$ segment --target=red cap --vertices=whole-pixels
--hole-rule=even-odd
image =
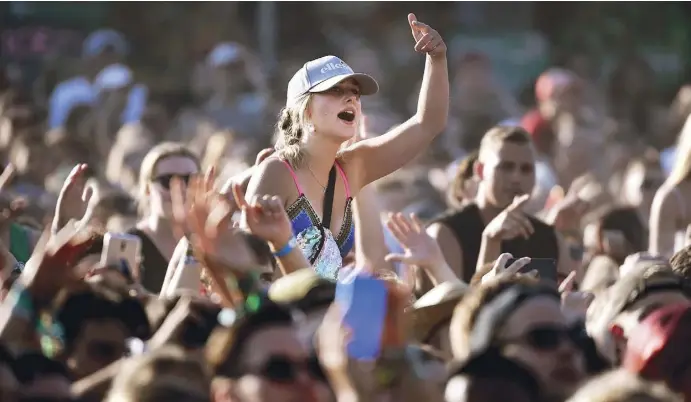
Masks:
[[[628,371],[636,374],[648,380],[656,381],[665,380],[670,388],[681,391],[685,381],[675,384],[683,372],[679,372],[691,358],[691,348],[689,348],[689,339],[691,339],[691,304],[685,303],[665,306],[653,312],[633,330],[628,340],[622,366]]]
[[[556,93],[561,91],[566,88],[575,84],[577,80],[575,75],[571,72],[567,70],[558,68],[553,68],[546,71],[539,76],[536,82],[535,87],[536,98],[538,102],[543,102],[552,98]]]

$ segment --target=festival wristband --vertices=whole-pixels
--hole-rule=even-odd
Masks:
[[[276,258],[280,258],[285,256],[287,255],[294,250],[297,246],[297,241],[295,237],[292,237],[287,244],[280,249],[276,251],[273,253]]]

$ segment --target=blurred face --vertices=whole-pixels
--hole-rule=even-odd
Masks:
[[[149,184],[149,190],[150,210],[154,213],[158,213],[164,216],[171,216],[171,207],[170,187],[172,179],[177,177],[186,185],[190,178],[200,172],[195,161],[190,158],[183,156],[170,156],[160,159],[156,165]],[[183,186],[183,195],[185,187],[187,186]]]
[[[500,343],[504,344],[503,352],[505,356],[524,364],[534,372],[543,390],[550,396],[565,397],[574,391],[585,376],[584,358],[573,342],[570,333],[572,333],[562,312],[559,299],[547,296],[537,296],[525,302],[513,312],[500,332],[498,338]]]
[[[485,60],[477,60],[468,62],[459,69],[459,83],[465,90],[481,90],[491,87],[491,77],[492,79],[491,66]]]
[[[225,93],[230,94],[239,92],[243,87],[246,80],[246,73],[244,63],[240,61],[223,66],[217,68],[213,70],[213,74],[215,85],[214,86],[216,91],[222,91]]]
[[[308,110],[308,119],[314,126],[315,130],[314,135],[340,143],[342,143],[352,138],[357,133],[358,125],[361,114],[360,91],[356,82],[352,78],[342,82],[330,89],[324,92],[314,94]],[[308,141],[310,136],[305,136]]]
[[[243,365],[246,373],[234,383],[234,392],[242,402],[319,402],[329,400],[330,394],[325,382],[318,381],[306,348],[299,338],[298,330],[289,326],[274,326],[261,330],[253,335],[247,344],[243,357]]]
[[[126,340],[129,334],[124,325],[120,321],[113,319],[106,319],[102,320],[96,320],[87,322],[83,327],[79,335],[74,344],[74,349],[67,359],[67,365],[77,379],[90,375],[123,357],[126,351]]]
[[[533,147],[529,144],[520,144],[505,142],[494,149],[484,150],[479,177],[484,186],[485,196],[488,202],[499,208],[505,208],[513,201],[514,197],[532,193],[535,183],[535,157]]]

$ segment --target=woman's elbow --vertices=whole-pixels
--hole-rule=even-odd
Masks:
[[[436,137],[442,133],[446,129],[448,121],[448,112],[443,114],[433,114],[427,117],[420,118],[420,123],[423,128],[425,132],[429,133],[431,136]]]

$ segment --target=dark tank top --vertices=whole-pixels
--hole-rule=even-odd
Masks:
[[[478,207],[475,203],[471,203],[458,210],[446,212],[431,222],[443,224],[452,231],[462,250],[463,272],[461,276],[464,282],[469,283],[475,271],[482,240],[482,233],[485,227]],[[516,238],[506,241],[502,241],[501,253],[510,253],[516,258],[526,257],[554,259],[557,263],[559,254],[557,237],[553,227],[531,216],[527,216],[534,227],[534,233],[528,238]],[[452,267],[456,272],[458,267]]]
[[[155,293],[160,293],[164,281],[168,266],[169,260],[164,257],[153,242],[145,232],[135,228],[127,232],[128,233],[139,237],[142,241],[141,255],[142,259],[141,266],[141,284],[149,291]]]

